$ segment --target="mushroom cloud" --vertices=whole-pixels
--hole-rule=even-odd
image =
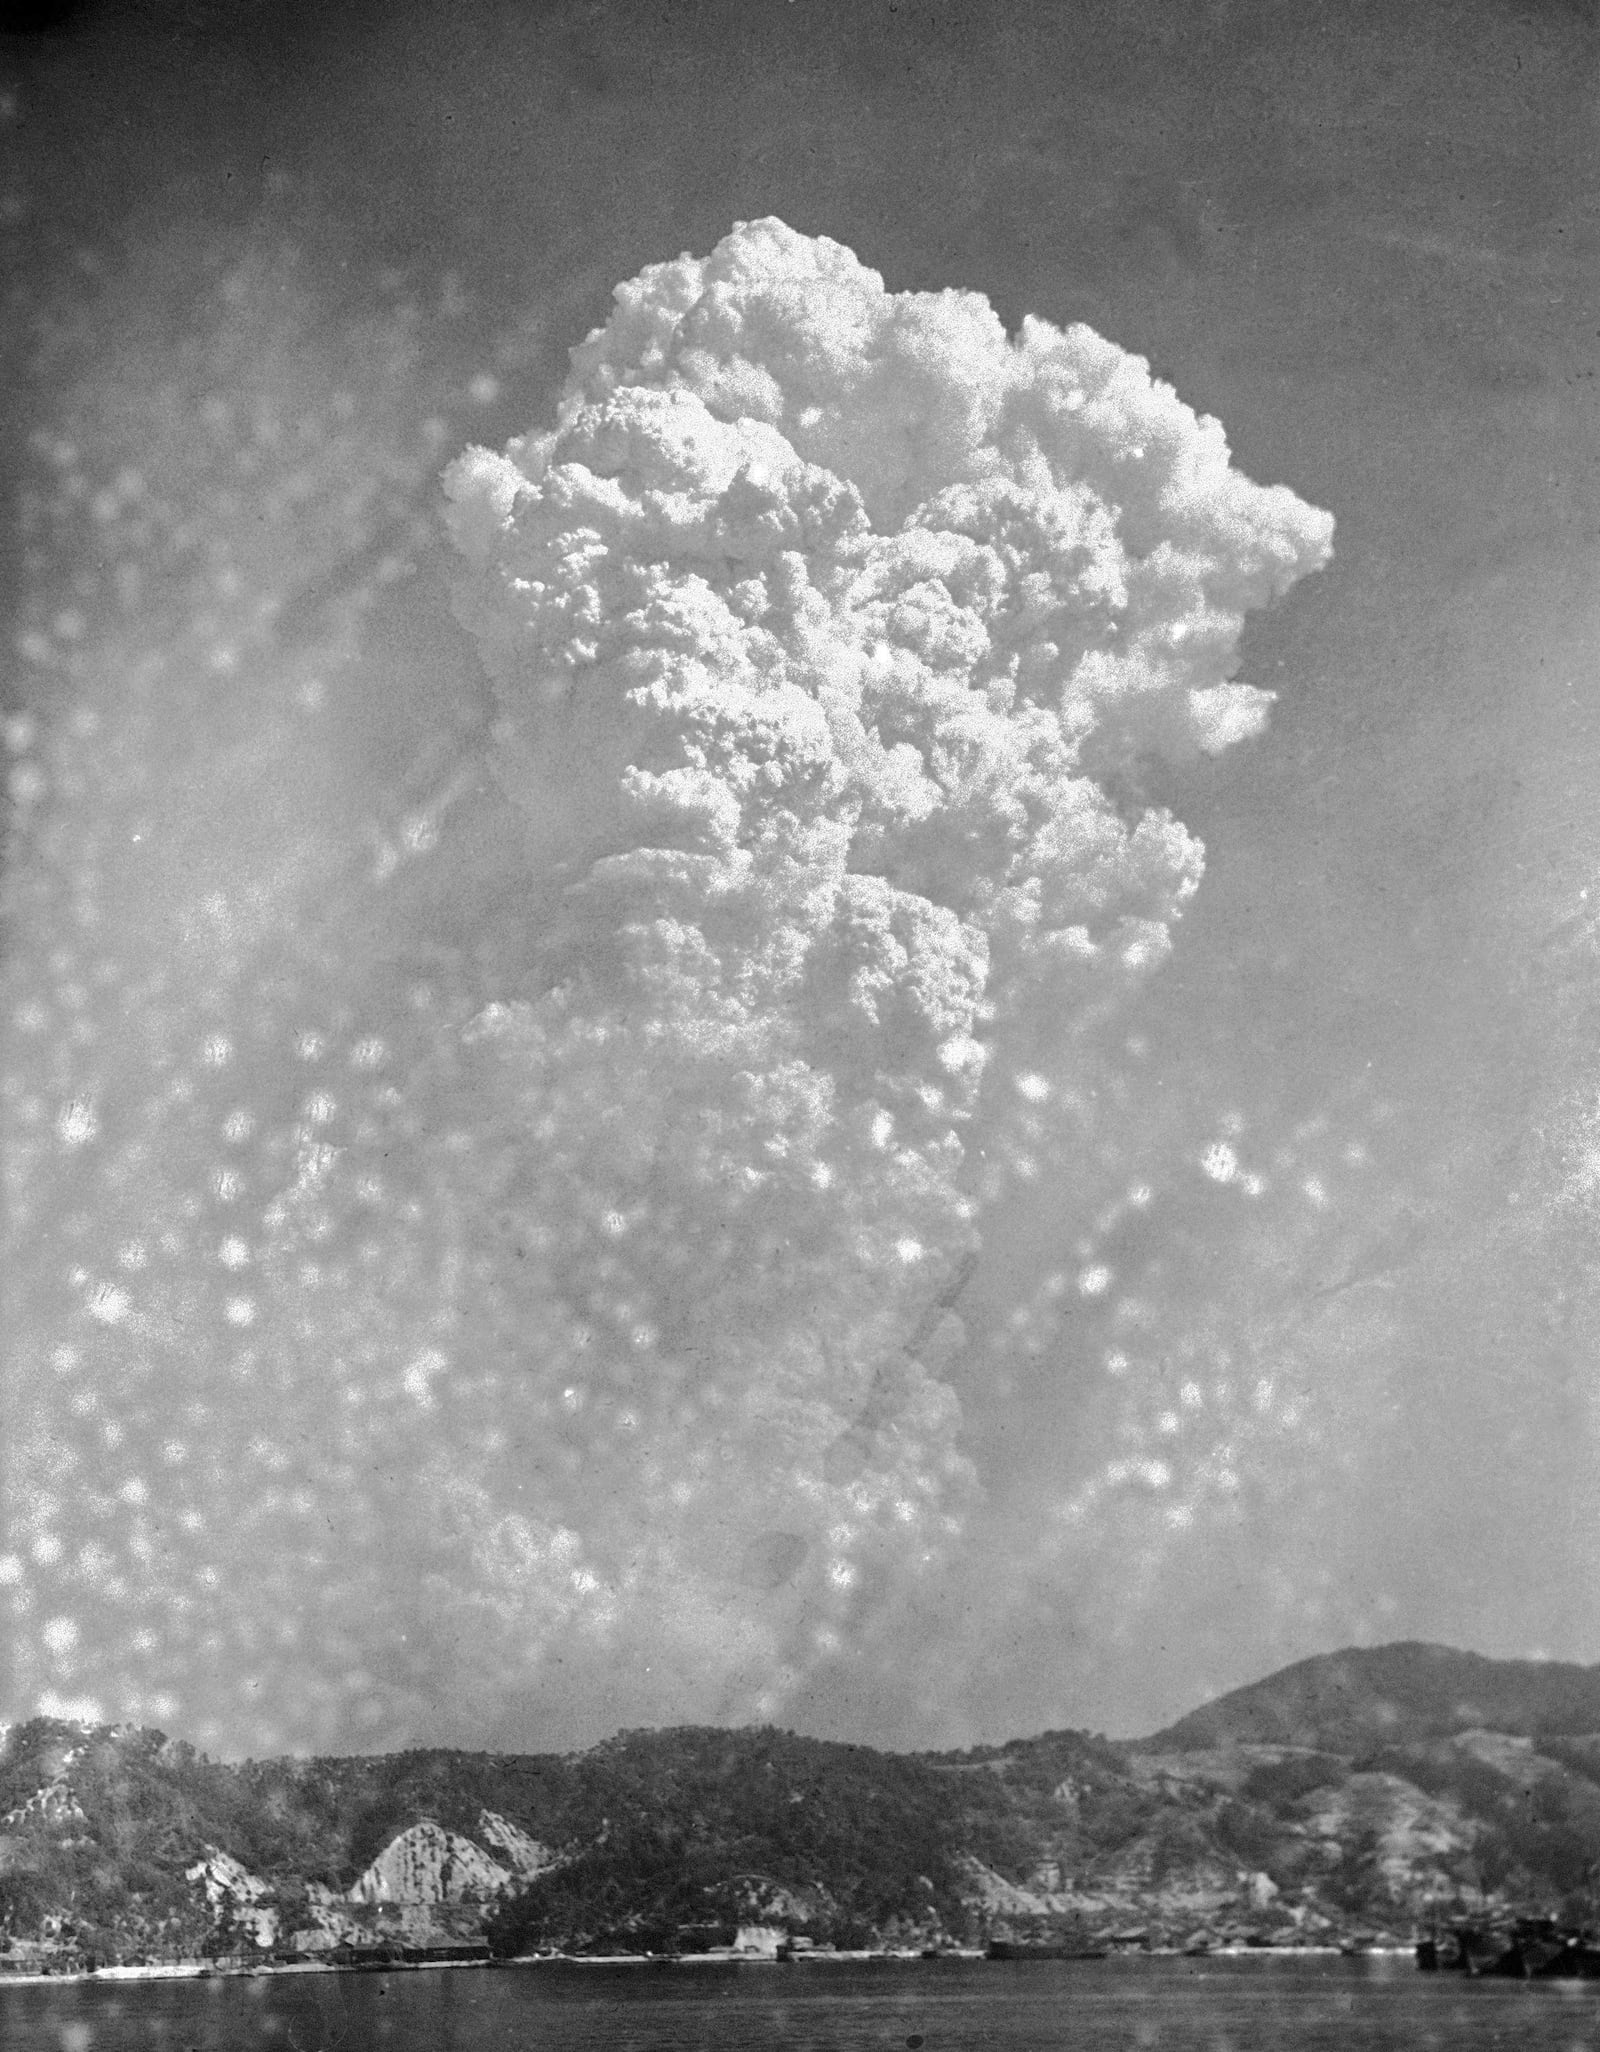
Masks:
[[[578,347],[551,426],[457,458],[443,474],[456,616],[476,645],[494,707],[480,744],[493,798],[454,787],[401,851],[414,870],[474,807],[495,822],[474,859],[497,891],[492,994],[461,1009],[383,963],[420,954],[389,850],[362,896],[317,895],[331,808],[269,801],[297,758],[267,718],[226,733],[227,779],[177,790],[186,833],[235,786],[268,794],[230,823],[228,890],[173,886],[140,1019],[150,1043],[194,1042],[165,1096],[109,1052],[90,1076],[64,1042],[10,1066],[35,1122],[12,1160],[15,1258],[52,1275],[59,1218],[77,1220],[62,1279],[21,1291],[4,1579],[21,1706],[172,1718],[225,1746],[522,1742],[645,1720],[771,1718],[824,1666],[882,1638],[897,1599],[955,1562],[986,1484],[962,1421],[975,1357],[966,1288],[999,1205],[1085,1153],[1102,1027],[1161,960],[1203,869],[1199,841],[1141,794],[1149,764],[1215,753],[1262,731],[1271,696],[1235,677],[1243,620],[1329,558],[1331,518],[1232,469],[1224,431],[1089,328],[1027,319],[1013,338],[980,294],[891,292],[848,249],[765,219],[618,287],[611,319]],[[243,1080],[279,1043],[305,1087]],[[68,1529],[87,1490],[103,1502],[88,1546]],[[101,780],[99,819],[135,802]]]

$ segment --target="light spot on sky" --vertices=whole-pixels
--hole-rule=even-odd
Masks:
[[[12,766],[7,775],[7,790],[14,804],[20,809],[26,809],[36,805],[45,797],[49,787],[45,772],[37,763],[24,762]]]
[[[1233,1147],[1225,1141],[1217,1141],[1208,1148],[1201,1159],[1202,1170],[1211,1180],[1223,1184],[1231,1183],[1237,1178],[1239,1171],[1238,1157]]]
[[[78,1623],[72,1618],[64,1615],[50,1618],[43,1625],[41,1635],[50,1654],[57,1660],[63,1659],[71,1653],[78,1643],[80,1634]]]
[[[104,1325],[113,1327],[123,1324],[129,1317],[132,1310],[132,1299],[127,1291],[118,1286],[102,1281],[93,1286],[86,1308],[89,1316]]]
[[[445,1356],[438,1349],[427,1349],[415,1357],[404,1369],[401,1386],[421,1409],[432,1409],[435,1405],[434,1380],[446,1371],[448,1364]]]
[[[62,1107],[57,1119],[57,1133],[63,1145],[69,1148],[81,1147],[94,1139],[98,1134],[99,1124],[97,1110],[89,1100],[75,1098]]]

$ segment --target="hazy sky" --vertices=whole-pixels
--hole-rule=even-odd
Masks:
[[[1587,6],[772,4],[290,8],[85,7],[37,38],[0,38],[7,740],[12,756],[0,1049],[7,1183],[3,1599],[11,1604],[8,1716],[47,1706],[156,1723],[226,1753],[444,1743],[563,1747],[629,1724],[765,1717],[820,1735],[928,1746],[1073,1724],[1133,1734],[1285,1661],[1345,1644],[1421,1636],[1489,1652],[1600,1660],[1600,1337],[1590,1247],[1600,1195],[1600,1084],[1594,1054],[1600,357],[1600,29]],[[550,427],[570,348],[607,317],[616,284],[766,215],[849,248],[895,292],[981,292],[1004,322],[1086,323],[1224,425],[1238,471],[1334,516],[1334,558],[1245,626],[1239,679],[1277,694],[1265,729],[1218,754],[1130,759],[1110,780],[1124,818],[1166,807],[1206,851],[1167,959],[1103,1009],[1068,1010],[1040,1057],[1078,1121],[978,1217],[978,1260],[952,1225],[927,1291],[878,1292],[857,1240],[816,1241],[807,1307],[707,1278],[694,1359],[666,1368],[551,1322],[579,1285],[624,1301],[597,1237],[575,1242],[585,1169],[657,1116],[655,1071],[607,1056],[540,1129],[537,1047],[502,1067],[485,1013],[549,991],[557,857],[505,767],[507,701],[451,607],[440,473],[463,448]],[[586,794],[598,757],[581,735],[548,780]],[[937,1473],[905,1530],[892,1491]],[[833,1449],[804,1503],[799,1447]],[[594,1346],[593,1396],[559,1349]]]

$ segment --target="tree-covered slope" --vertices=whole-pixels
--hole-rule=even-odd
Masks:
[[[1405,1743],[1482,1727],[1528,1737],[1576,1735],[1600,1731],[1600,1668],[1548,1661],[1498,1660],[1422,1642],[1403,1642],[1371,1649],[1354,1649],[1306,1660],[1223,1696],[1141,1743],[1149,1749],[1182,1750],[1246,1743],[1291,1745],[1350,1753],[1381,1744]]]
[[[12,1956],[109,1959],[488,1939],[497,1950],[696,1950],[756,1921],[826,1944],[937,1943],[1043,1931],[1304,1943],[1382,1931],[1401,1936],[1438,1916],[1552,1912],[1583,1923],[1600,1920],[1600,1710],[1589,1724],[1590,1671],[1399,1646],[1300,1664],[1136,1744],[1065,1731],[957,1753],[900,1756],[763,1729],[686,1728],[623,1733],[581,1754],[521,1756],[429,1751],[371,1757],[215,1763],[157,1732],[32,1720],[9,1729],[0,1748],[0,1937]]]

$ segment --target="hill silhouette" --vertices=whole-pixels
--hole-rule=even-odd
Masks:
[[[1600,1668],[1561,1662],[1491,1658],[1425,1642],[1407,1641],[1310,1658],[1227,1694],[1135,1745],[1142,1751],[1201,1750],[1240,1744],[1292,1746],[1352,1756],[1379,1746],[1403,1746],[1479,1728],[1532,1739],[1600,1733]]]

